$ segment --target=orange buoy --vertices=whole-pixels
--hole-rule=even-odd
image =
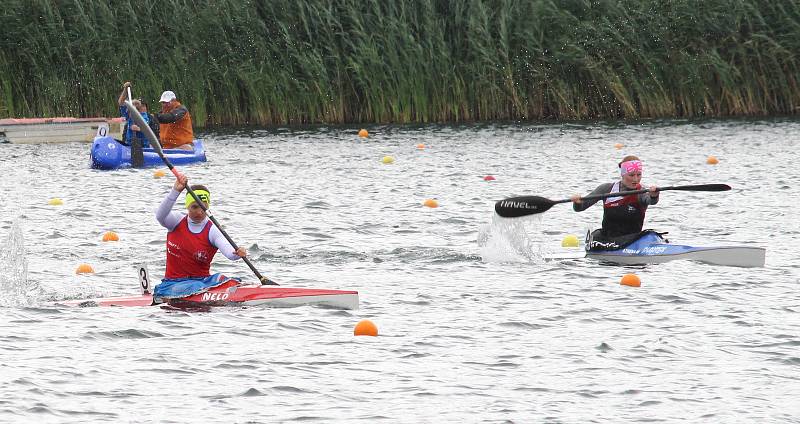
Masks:
[[[633,287],[640,287],[641,285],[641,281],[639,277],[634,274],[626,274],[621,278],[620,283],[622,285]]]
[[[88,264],[83,263],[78,266],[76,270],[76,274],[90,274],[94,273],[94,271],[92,267]]]
[[[431,208],[437,208],[438,206],[438,202],[434,199],[426,199],[423,203],[424,206]]]
[[[483,178],[485,182],[486,181],[495,181],[496,179],[495,177],[491,175],[488,175]]]
[[[624,147],[622,143],[616,143],[614,146],[617,150],[622,149],[620,148]]]
[[[719,160],[714,156],[712,155],[707,158],[706,163],[711,165],[715,165],[719,163]]]
[[[102,240],[104,242],[115,241],[119,241],[119,236],[114,232],[112,231],[108,231],[103,235]]]
[[[420,143],[416,145],[416,148],[420,150],[421,150],[425,149],[426,146],[424,144]]]
[[[161,178],[165,176],[166,174],[166,172],[162,170],[155,170],[153,174],[154,178]]]
[[[372,321],[368,320],[363,320],[358,322],[354,329],[354,335],[357,336],[373,336],[373,337],[378,335],[378,330],[376,325]]]
[[[367,138],[369,134],[367,130],[365,129],[361,129],[358,133],[359,137],[363,138]]]

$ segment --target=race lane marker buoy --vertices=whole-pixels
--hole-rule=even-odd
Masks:
[[[438,206],[438,202],[434,199],[426,199],[423,203],[424,206],[431,208],[437,208]]]
[[[358,322],[354,329],[354,336],[372,336],[374,337],[378,335],[378,330],[376,325],[372,321],[368,320],[363,320]]]
[[[621,278],[620,283],[622,285],[633,287],[640,287],[641,285],[641,281],[639,277],[634,274],[626,274]]]
[[[382,163],[386,164],[390,164],[394,163],[394,158],[390,156],[384,156],[382,159]]]
[[[715,156],[711,155],[707,158],[706,163],[711,165],[715,165],[719,163],[719,161]]]
[[[48,201],[48,204],[54,206],[63,205],[63,203],[62,199],[58,198],[53,198]]]
[[[571,235],[567,235],[562,239],[561,246],[564,247],[574,248],[579,246],[579,242],[577,236],[575,235],[569,234]]]
[[[620,148],[624,147],[622,143],[616,143],[614,146],[617,150],[622,149]]]
[[[416,148],[420,150],[421,150],[425,149],[426,146],[424,144],[420,143],[416,145]]]
[[[94,272],[93,268],[88,264],[83,263],[78,266],[76,270],[76,274],[93,274]]]
[[[488,175],[483,178],[484,181],[495,181],[496,179],[495,177],[491,175]]]
[[[118,234],[112,231],[108,231],[106,232],[105,232],[102,238],[103,243],[104,242],[115,241],[119,241],[119,237]]]
[[[361,129],[358,133],[359,137],[363,138],[367,138],[369,134],[367,130],[365,129]]]
[[[166,172],[162,170],[155,170],[153,174],[154,178],[161,178],[165,176],[166,174]]]

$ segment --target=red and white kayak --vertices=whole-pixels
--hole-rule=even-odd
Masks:
[[[134,306],[169,305],[182,308],[222,306],[249,306],[264,305],[274,307],[291,307],[305,305],[318,305],[340,309],[358,309],[359,301],[357,291],[277,287],[258,285],[240,285],[226,283],[202,293],[178,299],[171,299],[163,303],[154,303],[153,294],[145,294],[134,296],[62,301],[58,305],[86,307],[101,306],[119,306],[123,307]]]

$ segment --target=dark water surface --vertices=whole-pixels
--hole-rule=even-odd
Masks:
[[[4,241],[0,257],[0,422],[664,422],[796,422],[800,417],[800,318],[798,224],[800,122],[779,119],[762,121],[652,122],[641,124],[595,124],[375,127],[366,141],[343,128],[205,133],[209,163],[184,167],[192,182],[210,186],[214,214],[238,243],[248,248],[256,267],[282,285],[359,290],[361,310],[222,308],[203,313],[146,308],[68,308],[48,306],[50,301],[136,293],[135,263],[146,262],[154,274],[163,274],[165,230],[155,222],[154,210],[173,182],[173,177],[154,178],[152,170],[95,171],[88,168],[89,145],[0,145],[0,238]],[[512,221],[493,219],[493,202],[505,197],[528,194],[560,199],[616,178],[616,164],[624,154],[638,154],[645,162],[644,184],[664,185],[727,183],[734,189],[725,193],[667,192],[648,213],[646,226],[668,232],[672,241],[695,245],[740,244],[767,248],[766,268],[721,267],[682,261],[639,267],[606,266],[585,259],[542,261],[542,253],[563,253],[560,243],[565,234],[581,235],[600,222],[601,207],[574,214],[568,205],[557,205],[544,214]],[[218,255],[214,269],[255,282],[247,267]],[[381,337],[352,337],[353,326],[363,318],[378,325]],[[635,273],[643,280],[640,289],[618,284],[624,273]],[[77,277],[74,270],[82,262],[92,264],[97,274]],[[114,244],[100,242],[104,231],[115,230],[122,239]],[[428,197],[439,201],[437,210],[421,206]],[[719,165],[706,165],[708,155],[717,156]],[[64,199],[61,207],[47,204],[54,197]],[[396,159],[390,166],[380,162],[388,154]]]

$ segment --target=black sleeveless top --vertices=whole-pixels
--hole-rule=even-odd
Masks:
[[[604,209],[602,225],[602,232],[605,237],[613,237],[640,232],[643,227],[646,207],[641,204],[638,194],[621,197],[611,197],[604,199]],[[620,189],[621,183],[617,181],[612,187],[610,193],[629,190],[625,188]],[[639,190],[642,186],[637,186],[633,190]]]

